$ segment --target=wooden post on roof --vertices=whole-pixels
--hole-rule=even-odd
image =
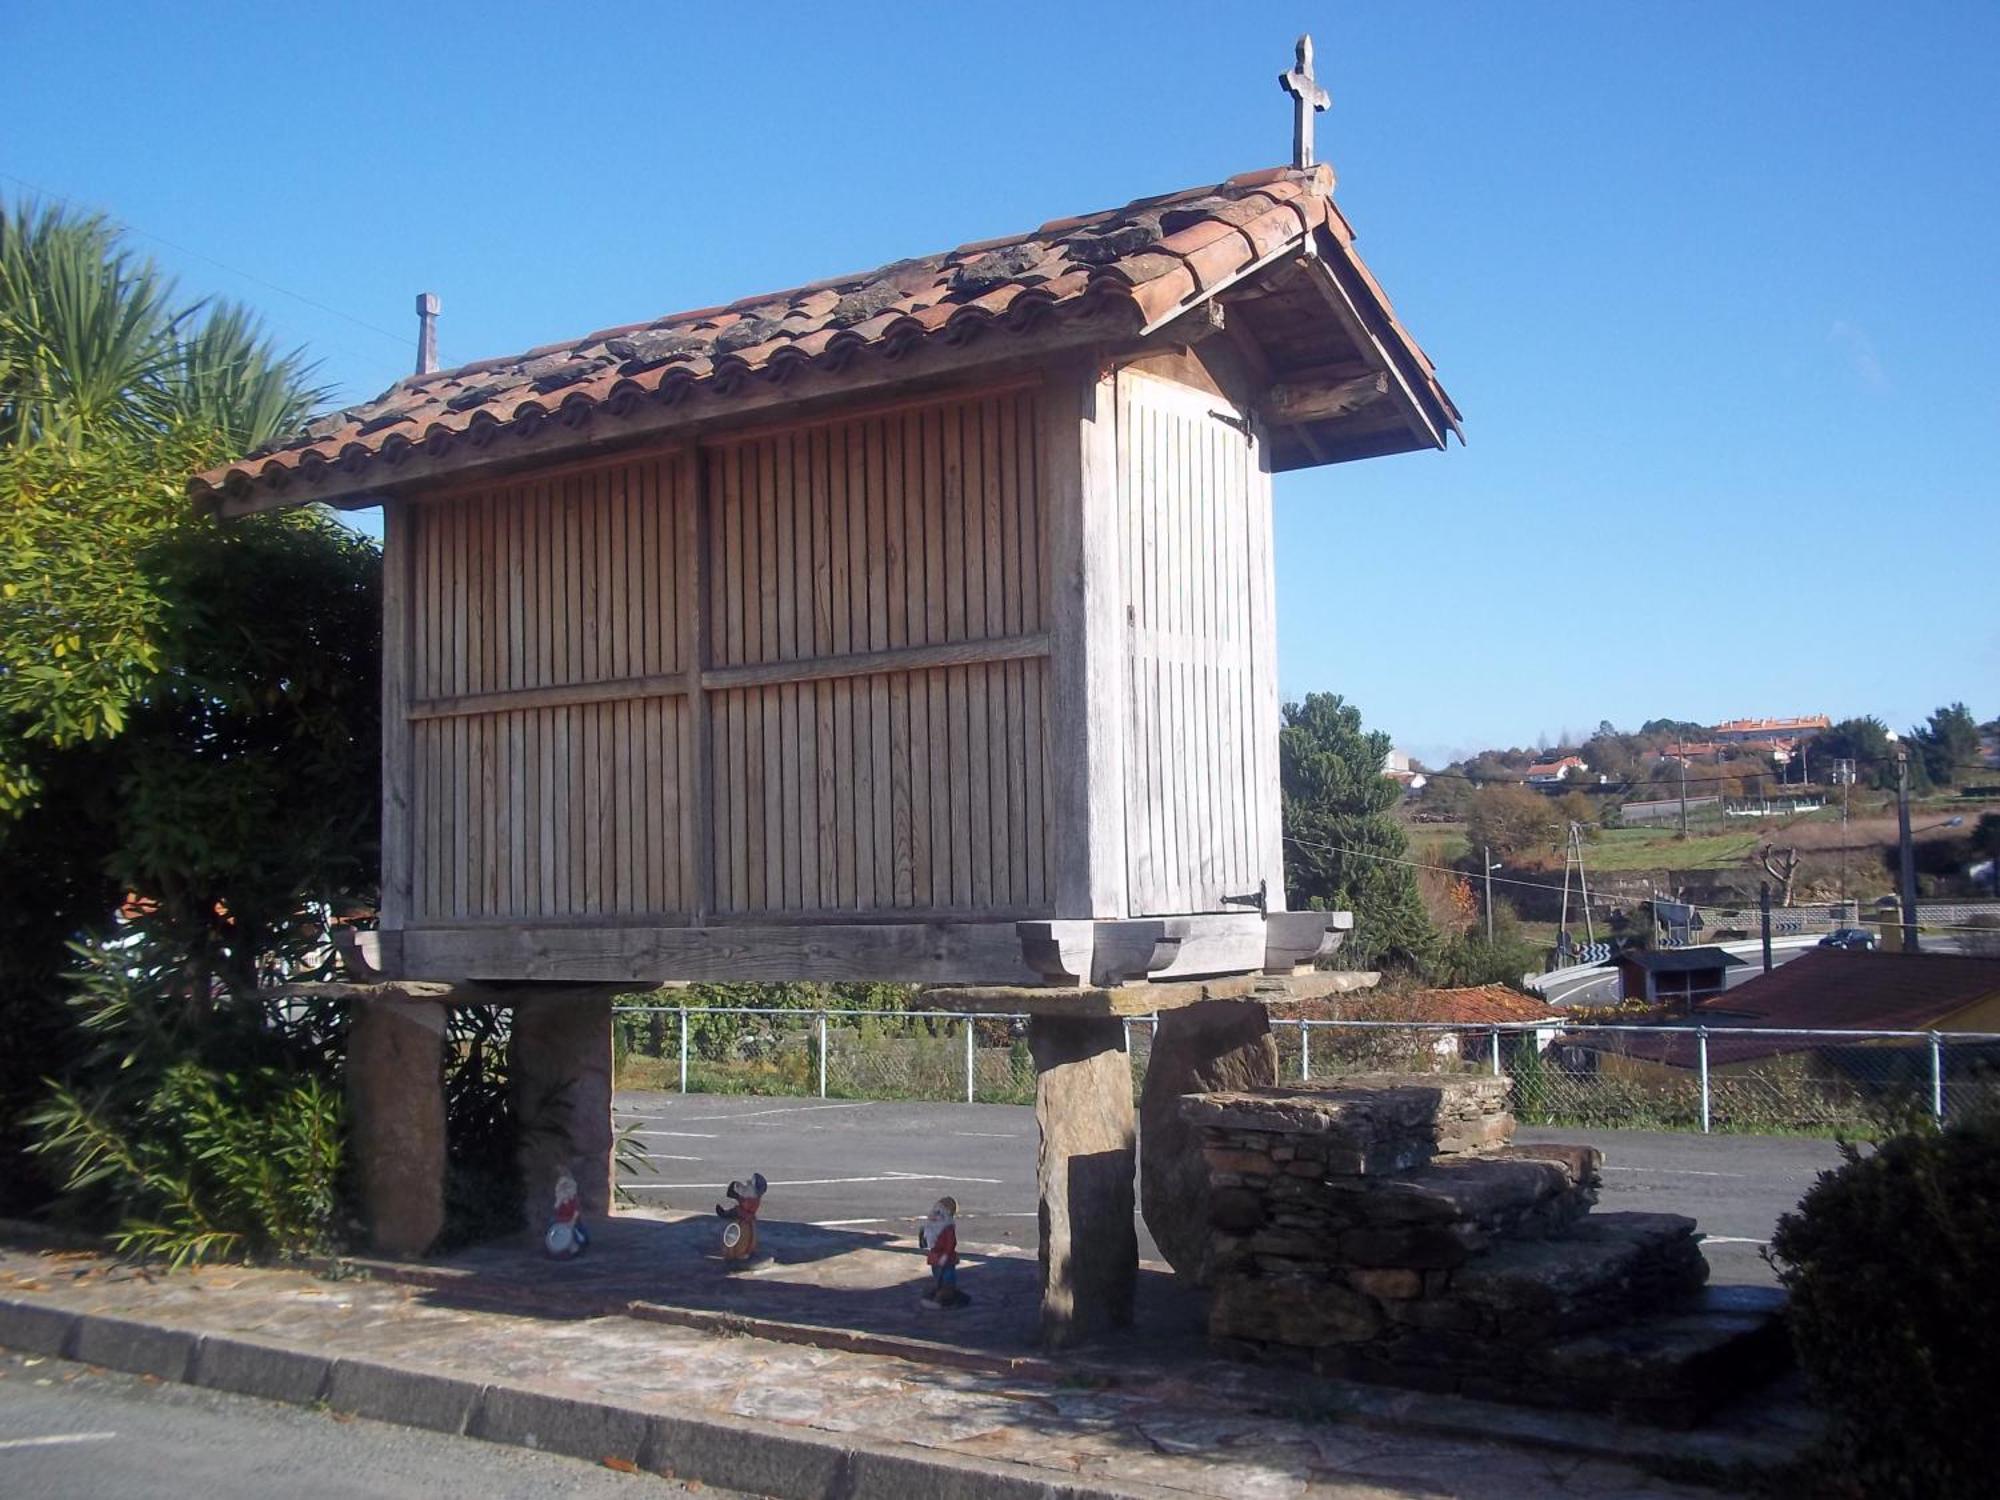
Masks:
[[[439,297],[433,292],[422,292],[416,296],[416,306],[420,327],[415,373],[420,375],[432,373],[438,369],[436,334],[436,322],[441,306]]]

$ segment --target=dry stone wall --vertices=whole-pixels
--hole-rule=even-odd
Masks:
[[[1309,1361],[1323,1372],[1443,1391],[1565,1404],[1605,1405],[1605,1362],[1581,1356],[1574,1341],[1687,1302],[1708,1275],[1693,1220],[1665,1214],[1593,1214],[1602,1154],[1586,1146],[1515,1146],[1505,1078],[1470,1075],[1377,1075],[1322,1089],[1265,1089],[1187,1096],[1182,1119],[1200,1137],[1209,1174],[1211,1339],[1221,1350],[1241,1356]],[[1752,1329],[1742,1321],[1697,1330],[1698,1352],[1709,1353]],[[1684,1408],[1692,1410],[1699,1396],[1675,1388]]]

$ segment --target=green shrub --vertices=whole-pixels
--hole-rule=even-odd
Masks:
[[[1937,1129],[1917,1115],[1908,1117],[1870,1152],[1843,1142],[1844,1166],[1822,1174],[1797,1211],[1780,1220],[1770,1255],[1790,1293],[1793,1338],[1811,1386],[1837,1423],[1825,1471],[1862,1495],[1936,1500],[1992,1494],[1991,1394],[2000,1384],[2000,1114],[1988,1108]]]
[[[26,1118],[32,1150],[61,1176],[61,1216],[85,1227],[105,1230],[126,1252],[180,1264],[223,1257],[307,1255],[336,1248],[343,1224],[344,1115],[340,1079],[344,1019],[336,1005],[279,1002],[212,982],[196,997],[187,993],[185,954],[140,932],[122,943],[98,947],[76,945],[70,1013],[87,1050]]]
[[[161,1257],[175,1267],[204,1260],[248,1255],[290,1258],[327,1252],[336,1244],[344,1118],[339,1093],[315,1077],[295,1078],[273,1068],[226,1075],[183,1062],[172,1067],[132,1118],[118,1119],[106,1105],[59,1086],[34,1120],[44,1133],[34,1149],[59,1158],[67,1168],[66,1191],[105,1187],[120,1207],[119,1225],[112,1238],[123,1252],[144,1258]]]

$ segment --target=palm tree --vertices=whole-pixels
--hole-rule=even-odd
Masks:
[[[125,245],[121,231],[105,217],[19,203],[10,211],[0,207],[0,447],[48,444],[76,450],[88,443],[185,435],[212,442],[219,455],[244,453],[293,430],[326,395],[300,352],[279,353],[252,314],[230,303],[201,301],[179,306],[174,280]]]

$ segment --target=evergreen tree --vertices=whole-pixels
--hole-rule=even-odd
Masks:
[[[1336,694],[1312,694],[1283,708],[1280,757],[1289,904],[1353,911],[1356,928],[1343,952],[1363,967],[1389,962],[1424,968],[1435,958],[1439,942],[1422,905],[1405,833],[1392,813],[1403,795],[1401,787],[1381,773],[1392,742],[1386,733],[1364,731],[1359,711]]]

